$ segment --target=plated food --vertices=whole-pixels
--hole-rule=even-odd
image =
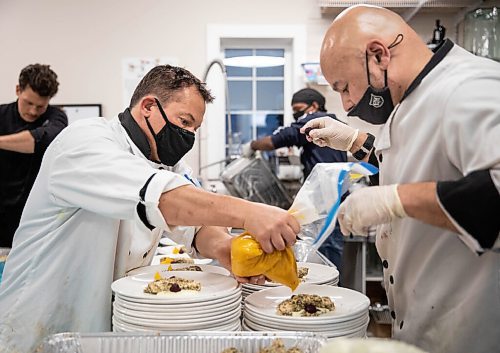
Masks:
[[[179,263],[194,264],[194,260],[192,258],[186,257],[173,257],[165,256],[160,258],[160,264],[174,264]]]
[[[203,270],[200,266],[196,265],[192,265],[190,266],[182,267],[178,267],[174,268],[171,266],[168,267],[168,271],[194,271],[203,272]]]
[[[153,282],[151,282],[145,287],[144,292],[145,293],[157,295],[167,295],[173,293],[184,292],[189,291],[193,292],[197,292],[201,291],[201,286],[200,282],[194,280],[186,279],[174,276],[167,278],[162,277],[157,273]]]
[[[288,349],[285,346],[281,338],[276,338],[269,347],[265,347],[259,350],[259,353],[304,353],[301,349],[297,347],[293,347]],[[231,348],[224,349],[221,353],[246,353],[234,347],[229,347]]]
[[[314,294],[296,294],[278,304],[276,312],[278,315],[306,317],[311,316],[318,316],[335,310],[335,305],[329,296],[321,296]]]

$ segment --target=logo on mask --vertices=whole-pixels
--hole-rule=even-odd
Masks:
[[[384,102],[384,100],[382,96],[371,94],[369,105],[375,107],[375,108],[379,108],[383,106]]]

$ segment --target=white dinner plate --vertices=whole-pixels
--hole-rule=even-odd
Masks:
[[[153,258],[151,265],[159,265],[161,260],[161,258],[168,256],[169,257],[176,257],[173,255],[155,255]],[[195,265],[209,264],[210,263],[214,260],[206,258],[202,259],[195,259],[197,258],[193,259]],[[188,264],[182,264],[185,265],[190,265]]]
[[[159,241],[160,244],[166,246],[173,246],[177,245],[181,246],[169,238],[167,237],[162,237]]]
[[[203,328],[209,326],[221,325],[228,322],[233,321],[240,317],[241,312],[240,308],[231,311],[214,315],[208,317],[198,318],[195,314],[187,316],[183,319],[173,319],[175,318],[167,319],[155,319],[151,318],[147,319],[128,316],[122,314],[117,311],[113,311],[113,315],[121,321],[125,323],[139,326],[174,329],[176,326],[180,329]]]
[[[361,293],[350,289],[332,286],[308,284],[302,284],[292,293],[288,287],[275,287],[252,293],[245,298],[245,306],[253,306],[250,308],[265,316],[268,316],[280,321],[288,322],[291,320],[294,322],[301,321],[305,322],[314,321],[324,321],[333,322],[347,319],[348,318],[358,317],[363,312],[367,312],[370,302],[368,297]],[[313,294],[330,297],[335,305],[335,310],[317,317],[297,317],[281,316],[276,313],[277,306],[283,301],[291,297],[292,294]]]
[[[129,332],[134,331],[178,331],[180,330],[179,326],[173,329],[164,328],[148,327],[138,325],[128,324],[113,316],[112,321],[113,326],[116,326],[121,329],[129,331]],[[241,326],[239,318],[232,321],[227,321],[221,325],[210,325],[210,324],[205,327],[192,329],[182,329],[182,331],[202,330],[203,331],[234,331],[238,330]]]
[[[174,249],[180,250],[181,248],[185,248],[181,245],[169,245],[171,246],[166,246],[158,247],[156,251],[158,255],[159,254],[168,255],[174,257],[188,257],[190,256],[186,253],[180,253],[174,254]]]
[[[118,302],[113,302],[113,310],[123,315],[146,319],[162,319],[183,320],[194,316],[197,318],[202,318],[211,317],[226,312],[230,312],[239,309],[241,313],[241,301],[236,301],[229,303],[222,303],[222,305],[218,307],[206,309],[205,306],[176,312],[168,311],[164,312],[156,310],[154,311],[146,311],[129,309],[123,306]]]
[[[254,322],[266,326],[280,327],[287,330],[294,329],[301,329],[308,330],[313,328],[318,329],[351,329],[364,325],[369,319],[369,313],[363,313],[360,317],[355,317],[349,320],[337,322],[331,322],[327,321],[325,322],[319,321],[311,322],[295,321],[291,320],[287,321],[283,321],[275,320],[269,317],[262,316],[250,310],[248,305],[244,311],[244,316]]]
[[[112,283],[111,288],[117,295],[121,296],[130,301],[153,304],[162,303],[166,304],[185,303],[189,303],[213,300],[229,296],[236,291],[240,291],[241,287],[234,278],[218,274],[186,271],[182,272],[182,276],[177,276],[186,279],[195,280],[201,284],[201,289],[199,292],[187,291],[182,291],[175,293],[169,293],[169,295],[156,295],[143,292],[150,282],[154,282],[154,274],[148,273],[124,277]]]
[[[352,335],[356,335],[365,334],[368,323],[367,320],[366,324],[359,327],[347,330],[313,330],[307,329],[306,331],[320,334],[326,336],[330,338],[337,337],[351,337]],[[247,318],[243,318],[243,323],[245,327],[252,331],[297,331],[297,328],[293,329],[288,329],[278,328],[271,325],[267,326],[255,323]],[[354,337],[359,337],[358,335]]]
[[[158,264],[160,265],[155,265],[138,268],[128,272],[127,276],[140,274],[145,273],[150,273],[155,274],[156,272],[160,272],[162,276],[173,275],[180,271],[168,271],[169,266],[172,266],[172,269],[184,268],[194,264],[174,264],[168,265],[164,264],[164,265]],[[203,264],[199,264],[198,266],[203,270],[198,272],[214,273],[223,275],[230,276],[230,272],[226,269],[220,266],[216,266]]]
[[[133,310],[137,310],[149,312],[166,312],[175,314],[184,312],[197,310],[201,311],[210,310],[227,305],[231,305],[235,302],[241,302],[241,290],[236,290],[233,292],[223,297],[205,301],[185,303],[175,303],[172,305],[169,303],[146,303],[136,302],[138,299],[123,297],[119,295],[115,295],[115,302],[119,303],[119,305],[125,308]]]

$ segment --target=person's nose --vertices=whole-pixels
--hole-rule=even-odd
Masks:
[[[30,106],[29,113],[30,115],[34,116],[38,116],[39,112],[39,109],[37,107],[33,106],[31,108]]]
[[[341,94],[341,98],[343,107],[343,109],[347,112],[355,105],[350,98],[348,94]]]

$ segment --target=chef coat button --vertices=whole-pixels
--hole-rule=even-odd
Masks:
[[[384,268],[386,268],[387,270],[388,266],[388,261],[387,260],[383,260],[383,264],[382,262]]]
[[[390,275],[389,280],[391,284],[394,284],[394,279],[392,275]]]
[[[148,250],[145,254],[144,252],[143,259],[146,258],[149,252]]]
[[[393,320],[394,319],[395,321],[396,317],[396,313],[394,311],[390,311],[392,312],[390,313]]]
[[[404,321],[401,321],[400,324],[400,329],[404,328],[403,327]]]
[[[381,152],[379,155],[379,161],[381,164],[383,160],[383,156]]]

